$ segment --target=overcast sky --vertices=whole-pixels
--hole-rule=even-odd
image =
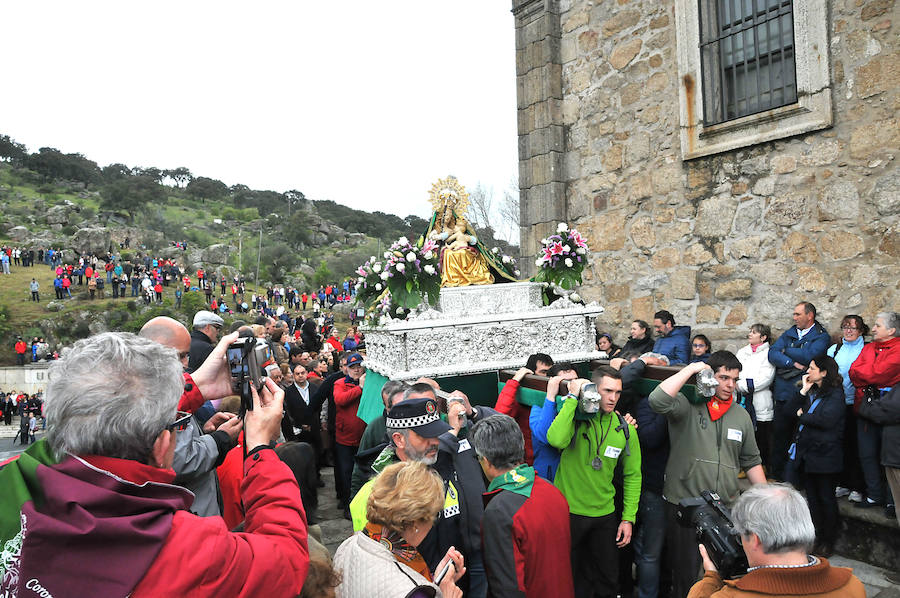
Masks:
[[[510,0],[399,1],[287,2],[114,1],[58,2],[12,0],[0,3],[4,48],[3,91],[0,95],[0,133],[8,134],[33,152],[44,146],[83,154],[103,166],[114,162],[162,168],[186,167],[198,175],[275,191],[299,189],[312,199],[331,199],[357,208],[427,216],[427,193],[436,179],[453,173],[469,190],[479,182],[503,192],[517,172],[514,26]]]

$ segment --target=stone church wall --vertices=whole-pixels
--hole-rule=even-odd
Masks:
[[[710,336],[716,349],[744,345],[748,326],[756,322],[769,323],[778,334],[791,324],[790,313],[797,301],[810,300],[819,308],[821,322],[834,334],[844,313],[861,313],[870,323],[878,311],[900,309],[900,174],[896,168],[900,152],[900,15],[894,0],[828,0],[828,26],[833,125],[823,130],[684,161],[679,138],[679,94],[686,93],[677,73],[675,0],[513,0],[516,21],[522,244],[523,256],[534,255],[542,237],[548,235],[559,221],[567,221],[587,235],[594,253],[582,293],[586,300],[598,300],[607,310],[597,323],[622,342],[632,318],[650,321],[655,310],[669,309],[678,321]]]

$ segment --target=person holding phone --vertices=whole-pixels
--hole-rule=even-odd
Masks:
[[[343,542],[335,553],[334,567],[341,575],[342,581],[336,590],[339,598],[459,598],[464,595],[456,583],[466,572],[463,556],[455,547],[450,547],[434,572],[430,571],[427,564],[417,548],[432,529],[436,517],[444,504],[444,485],[440,476],[424,463],[413,461],[404,461],[387,466],[376,478],[366,504],[367,523],[364,528]]]

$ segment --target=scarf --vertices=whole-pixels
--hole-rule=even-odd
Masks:
[[[432,576],[424,559],[415,547],[408,543],[399,532],[395,532],[377,524],[368,522],[361,532],[371,539],[379,543],[390,551],[397,561],[406,565],[417,572],[429,581],[432,581]]]
[[[712,421],[716,421],[725,415],[733,402],[733,397],[729,397],[728,401],[723,401],[714,397],[707,402],[708,411]]]
[[[534,468],[525,464],[523,464],[509,471],[504,474],[493,479],[486,491],[491,492],[498,490],[507,490],[525,497],[530,497],[535,479],[535,472]]]

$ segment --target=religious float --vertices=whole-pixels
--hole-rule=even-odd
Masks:
[[[589,256],[588,242],[562,222],[554,235],[542,240],[542,249],[537,258],[538,274],[530,280],[520,280],[514,259],[495,248],[489,250],[481,243],[465,218],[469,195],[454,177],[449,177],[434,184],[430,193],[433,212],[427,231],[416,241],[401,238],[379,258],[373,257],[358,269],[357,304],[364,313],[367,379],[358,415],[367,422],[382,413],[380,390],[386,379],[413,380],[423,377],[438,379],[444,391],[463,390],[473,403],[494,405],[498,392],[498,371],[523,366],[528,355],[538,352],[547,353],[555,360],[582,364],[586,374],[588,362],[605,356],[597,351],[594,318],[604,310],[597,302],[585,304],[575,291]]]

